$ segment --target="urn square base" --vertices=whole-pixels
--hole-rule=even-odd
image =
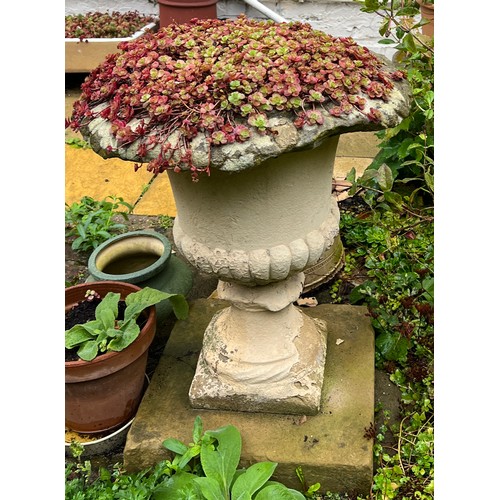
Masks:
[[[365,307],[327,304],[303,310],[308,316],[325,321],[327,325],[327,354],[320,412],[313,416],[198,409],[191,408],[188,395],[202,344],[203,333],[215,313],[228,305],[226,301],[215,299],[198,299],[191,304],[188,320],[177,322],[129,432],[124,451],[124,463],[127,471],[137,471],[169,457],[169,452],[161,445],[166,438],[176,438],[187,443],[192,440],[192,430],[195,417],[200,414],[204,430],[212,430],[231,423],[238,428],[242,437],[241,467],[247,467],[256,462],[268,460],[279,462],[273,477],[289,487],[302,489],[295,470],[300,465],[309,484],[320,482],[322,491],[365,495],[370,491],[373,465],[372,440],[365,437],[366,431],[374,420],[374,333]]]
[[[320,409],[326,352],[327,331],[325,322],[309,317],[295,306],[288,306],[283,312],[243,312],[231,306],[220,311],[213,317],[204,333],[203,348],[199,357],[196,370],[189,393],[191,407],[202,409],[260,412],[301,415],[316,415]],[[232,372],[223,367],[231,364],[231,356],[235,357],[247,349],[251,351],[251,359],[237,359]],[[219,338],[219,330],[228,332],[231,345],[227,345]],[[243,331],[248,339],[239,339]],[[213,364],[206,360],[207,354],[212,358]],[[287,320],[294,318],[296,323]]]

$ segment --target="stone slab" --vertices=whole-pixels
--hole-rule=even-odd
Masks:
[[[192,428],[195,417],[200,414],[205,431],[233,423],[241,432],[243,445],[240,465],[245,468],[256,462],[268,460],[279,462],[273,478],[293,488],[302,488],[294,470],[300,465],[308,483],[321,482],[321,491],[367,494],[371,485],[373,461],[372,451],[373,441],[364,437],[365,431],[374,420],[374,335],[365,306],[326,304],[304,310],[308,315],[326,321],[328,329],[328,349],[320,414],[313,416],[304,416],[192,409],[189,403],[188,393],[202,343],[203,332],[215,312],[226,306],[227,302],[217,299],[199,299],[192,302],[188,319],[176,322],[161,359],[129,432],[124,451],[124,465],[127,470],[135,471],[148,467],[170,456],[161,443],[172,436],[188,444],[192,439]]]

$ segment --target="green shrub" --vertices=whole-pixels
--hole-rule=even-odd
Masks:
[[[420,31],[421,22],[416,22],[415,17],[419,15],[419,5],[415,2],[403,2],[399,0],[355,0],[362,5],[361,11],[378,15],[381,20],[379,32],[383,38],[380,43],[393,45],[398,51],[395,59],[400,69],[405,72],[412,91],[412,99],[409,115],[396,127],[375,133],[380,140],[380,150],[371,164],[359,179],[355,179],[355,170],[351,171],[347,179],[354,183],[351,194],[363,187],[365,199],[372,205],[377,201],[384,201],[400,207],[403,202],[418,206],[426,206],[433,203],[434,195],[434,39],[422,35]]]
[[[133,207],[122,198],[114,196],[108,196],[104,199],[100,201],[94,199],[88,196],[84,196],[81,200],[70,205],[66,203],[65,215],[66,231],[66,237],[75,237],[71,245],[73,250],[84,252],[88,252],[94,249],[99,245],[113,236],[125,231],[127,227],[126,224],[115,222],[115,216],[119,216],[128,222],[128,217]],[[123,207],[127,210],[118,210]]]

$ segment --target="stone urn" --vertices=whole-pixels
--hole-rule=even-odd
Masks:
[[[334,100],[296,112],[274,108],[263,121],[247,120],[254,125],[245,139],[216,143],[217,134],[206,131],[185,135],[177,128],[170,128],[162,139],[151,143],[146,155],[140,139],[124,144],[118,140],[107,114],[110,103],[83,98],[79,106],[90,106],[94,112],[92,119],[83,120],[79,129],[95,151],[105,157],[115,156],[136,162],[150,160],[148,167],[158,172],[167,171],[178,211],[172,234],[178,250],[200,272],[218,277],[217,295],[228,302],[227,307],[213,316],[204,334],[203,345],[189,392],[190,404],[195,408],[311,415],[319,412],[327,347],[325,323],[307,317],[294,303],[302,293],[305,279],[304,270],[316,263],[339,235],[339,210],[331,192],[334,161],[339,135],[346,132],[377,130],[397,125],[409,112],[409,87],[390,62],[356,46],[352,40],[334,39],[306,27],[288,47],[313,47],[318,36],[330,47],[326,52],[322,44],[315,46],[318,52],[332,54],[336,45],[346,44],[345,54],[356,54],[350,63],[339,56],[328,64],[338,76],[342,66],[353,68],[364,60],[373,70],[373,79],[379,79],[377,84],[342,99],[343,106]],[[322,62],[316,76],[305,75],[314,64],[302,65],[297,54],[282,71],[291,73],[297,64],[297,75],[304,74],[302,84],[323,79],[329,86]],[[214,93],[227,92],[231,100],[243,99],[243,92],[233,93],[244,73],[229,82],[222,82],[218,88],[213,73],[206,77]],[[296,32],[285,24],[259,23],[256,30],[267,29],[275,36],[277,27]],[[236,129],[248,119],[232,114]],[[242,30],[235,42],[245,52]],[[208,23],[204,21],[202,27],[220,27],[223,21]],[[131,119],[129,128],[141,127],[140,119]],[[308,94],[319,101],[322,97],[310,90]],[[223,26],[228,38],[234,30]],[[381,98],[382,81],[388,87]],[[270,44],[269,55],[276,49],[276,44]],[[225,136],[228,125],[219,130]],[[211,67],[201,65],[210,74]],[[172,151],[172,144],[182,145]],[[304,41],[310,34],[311,44]],[[214,51],[218,42],[214,36]]]

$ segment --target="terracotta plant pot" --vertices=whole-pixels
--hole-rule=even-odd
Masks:
[[[98,356],[93,361],[70,361],[65,363],[65,428],[81,433],[93,434],[116,429],[128,421],[135,415],[142,397],[149,346],[153,341],[156,330],[156,311],[154,306],[145,310],[146,322],[136,340],[121,352],[108,352]],[[79,284],[65,289],[65,310],[67,311],[84,298],[85,293],[89,288],[93,289],[103,297],[110,291],[120,293],[122,300],[131,293],[138,291],[142,288],[132,284],[112,281],[103,281],[90,284]]]
[[[422,33],[427,36],[434,37],[434,4],[424,3],[424,0],[417,0],[417,3],[420,5],[421,17],[429,21],[429,23],[425,24],[422,28]]]
[[[160,17],[160,28],[175,22],[179,24],[185,23],[191,20],[192,18],[205,19],[217,18],[217,7],[216,9],[217,0],[158,0]]]

